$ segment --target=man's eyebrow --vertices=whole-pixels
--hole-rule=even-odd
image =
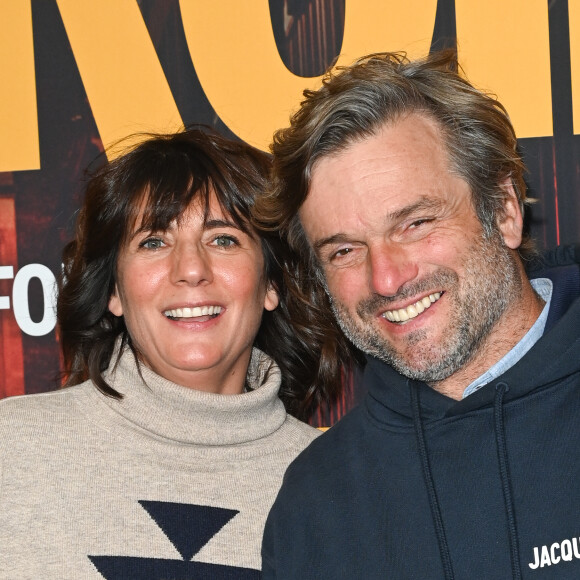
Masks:
[[[443,205],[441,200],[436,198],[423,197],[422,197],[416,202],[386,215],[386,221],[399,221],[408,217],[420,211],[429,210],[439,210]]]
[[[316,254],[319,254],[320,250],[324,247],[328,245],[338,244],[350,241],[346,234],[342,233],[338,233],[331,236],[326,237],[316,241],[313,245],[313,248]]]

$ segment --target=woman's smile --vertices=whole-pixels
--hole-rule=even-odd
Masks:
[[[205,306],[183,307],[170,309],[165,311],[163,315],[172,320],[181,320],[186,321],[190,320],[194,322],[203,322],[217,317],[223,310],[221,306],[217,305],[203,305]]]

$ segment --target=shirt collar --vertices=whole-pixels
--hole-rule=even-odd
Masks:
[[[529,281],[536,292],[545,302],[544,308],[536,321],[520,341],[501,359],[483,374],[471,383],[464,391],[462,398],[465,398],[504,373],[521,359],[543,335],[549,310],[553,289],[553,285],[550,279],[544,278],[537,278]]]

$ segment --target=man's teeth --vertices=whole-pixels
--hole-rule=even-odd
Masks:
[[[382,314],[383,317],[392,322],[405,322],[414,318],[430,307],[432,303],[436,302],[441,296],[440,291],[427,296],[413,304],[405,308],[387,311]]]
[[[171,318],[194,318],[196,317],[216,315],[222,311],[222,307],[218,306],[205,306],[201,307],[197,307],[189,308],[191,307],[179,308],[165,311],[164,315]]]

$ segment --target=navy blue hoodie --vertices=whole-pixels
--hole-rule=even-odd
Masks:
[[[408,380],[380,361],[369,358],[364,377],[369,392],[362,404],[309,446],[289,469],[266,526],[263,549],[263,579],[463,579],[468,580],[545,579],[580,579],[580,304],[578,267],[553,269],[554,292],[544,336],[512,369],[464,400],[455,401],[418,382]]]

